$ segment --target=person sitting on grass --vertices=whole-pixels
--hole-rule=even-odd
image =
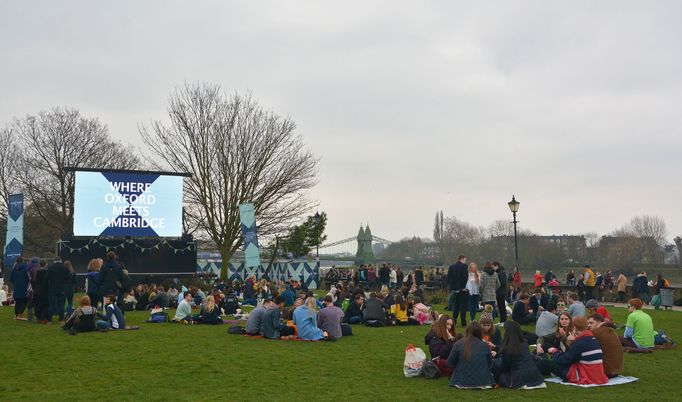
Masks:
[[[524,292],[519,295],[518,299],[515,303],[512,312],[512,319],[521,325],[526,325],[530,324],[535,323],[536,319],[536,313],[529,310],[529,296]]]
[[[536,316],[538,316],[542,310],[546,308],[548,301],[548,296],[544,293],[542,288],[538,287],[534,289],[534,295],[530,298],[529,307],[532,311],[536,313]]]
[[[266,310],[261,321],[260,329],[260,333],[264,338],[271,339],[291,339],[295,338],[293,328],[286,325],[281,322],[281,312],[285,307],[286,302],[282,296],[278,296],[275,300],[275,303],[268,308]]]
[[[506,321],[504,325],[505,334],[497,357],[494,362],[493,372],[495,373],[496,381],[500,386],[508,388],[537,387],[544,383],[544,379],[537,367],[530,354],[528,344],[518,323],[514,321]]]
[[[578,296],[574,293],[570,292],[567,296],[567,298],[569,305],[568,310],[567,310],[570,314],[572,318],[581,317],[586,317],[586,309],[584,304],[580,301]]]
[[[296,326],[298,330],[298,337],[302,340],[316,341],[329,338],[327,333],[317,327],[316,299],[313,297],[308,297],[303,305],[298,307],[294,312],[293,317],[293,322]]]
[[[554,348],[562,352],[566,351],[570,345],[570,341],[568,339],[569,335],[574,334],[574,329],[571,316],[568,312],[564,312],[559,315],[557,327],[555,333],[543,336],[542,342],[538,342],[536,349],[538,355],[548,352],[549,349]]]
[[[588,311],[588,316],[596,313],[603,317],[603,323],[608,326],[615,328],[615,326],[608,310],[603,306],[598,303],[596,299],[591,299],[584,305]]]
[[[650,316],[641,309],[643,304],[642,300],[638,298],[633,298],[628,301],[628,310],[630,313],[627,318],[624,336],[620,338],[622,346],[627,348],[644,350],[654,348],[654,344],[655,332],[653,326],[653,322]]]
[[[223,323],[220,310],[215,303],[216,302],[212,294],[206,298],[205,304],[201,307],[200,314],[196,318],[196,322],[200,324],[210,324],[214,325]]]
[[[267,310],[274,306],[273,299],[265,299],[262,306],[258,306],[250,312],[246,325],[245,330],[246,334],[252,336],[256,336],[260,335],[261,325],[262,320]]]
[[[612,378],[617,376],[623,371],[624,365],[623,349],[618,336],[613,329],[606,325],[604,317],[597,313],[592,313],[588,319],[588,328],[600,344],[602,350],[604,371],[607,377]]]
[[[325,307],[318,312],[317,319],[317,324],[320,329],[329,334],[329,336],[335,339],[342,337],[342,332],[341,325],[344,315],[343,311],[338,307],[334,305],[333,297],[328,294],[323,300]]]
[[[586,317],[574,317],[572,323],[578,335],[569,335],[568,339],[573,341],[566,352],[562,352],[555,348],[550,348],[549,351],[553,356],[551,363],[551,372],[565,381],[577,384],[606,384],[609,378],[604,374],[603,359],[603,355],[601,347],[599,343],[591,331],[588,330],[587,321]]]
[[[190,291],[185,291],[183,295],[183,300],[179,303],[174,317],[172,321],[173,322],[185,324],[189,324],[193,323],[192,311],[192,307],[193,296]]]
[[[80,298],[79,306],[69,317],[62,328],[70,331],[71,334],[75,334],[81,332],[92,332],[97,329],[96,322],[97,318],[104,319],[104,318],[97,310],[97,309],[91,306],[91,302],[89,296],[85,295]]]
[[[558,323],[557,308],[556,304],[550,301],[547,305],[546,310],[542,311],[537,319],[535,333],[538,337],[537,345],[541,345],[544,341],[544,338],[553,336],[556,332]]]
[[[363,316],[363,323],[370,325],[383,326],[386,320],[386,308],[381,300],[377,296],[375,292],[371,292],[368,300],[364,303],[364,307],[362,312]]]
[[[344,321],[349,324],[357,324],[362,322],[363,318],[364,299],[364,295],[360,294],[356,294],[354,297],[354,301],[351,302],[346,310],[345,315]]]
[[[419,325],[419,322],[413,318],[409,317],[408,318],[407,305],[404,298],[400,295],[396,295],[394,299],[394,304],[390,308],[390,313],[394,315],[396,319],[396,325]]]
[[[431,358],[438,358],[447,360],[453,346],[461,337],[456,333],[453,320],[450,316],[443,314],[433,324],[431,330],[425,335],[425,344],[428,345]]]
[[[485,304],[484,310],[481,314],[479,323],[480,323],[482,331],[482,339],[489,347],[491,351],[494,350],[498,351],[502,341],[502,339],[499,328],[496,327],[493,323],[493,306],[489,304]]]
[[[97,329],[105,331],[109,329],[121,330],[126,328],[125,318],[122,312],[116,303],[116,295],[104,296],[103,300],[105,315],[104,319],[95,321]]]
[[[469,324],[466,329],[466,334],[464,338],[455,343],[451,350],[447,363],[454,371],[449,381],[449,385],[459,388],[490,388],[496,383],[491,371],[492,367],[492,353],[486,343],[482,341],[482,333],[480,324],[474,321]]]

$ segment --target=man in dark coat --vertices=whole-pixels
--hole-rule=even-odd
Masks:
[[[497,290],[496,294],[497,300],[497,305],[500,315],[500,322],[504,322],[507,320],[506,297],[508,286],[508,280],[507,275],[503,266],[499,262],[495,261],[493,264],[493,268],[497,273],[500,284],[500,286]]]
[[[69,271],[59,257],[47,269],[48,295],[48,302],[49,306],[48,319],[51,323],[53,315],[58,315],[60,323],[64,321],[65,309],[64,311],[65,295],[65,288],[67,280],[69,280],[71,276]]]
[[[468,268],[466,264],[467,257],[463,255],[460,255],[457,262],[449,267],[448,272],[448,283],[450,292],[449,307],[453,312],[453,318],[456,326],[456,324],[458,313],[460,316],[461,327],[466,327],[466,314],[468,307],[468,292],[466,289],[466,284],[468,280]]]
[[[100,271],[100,290],[102,295],[117,295],[119,292],[119,288],[124,278],[123,270],[116,260],[116,254],[111,251],[107,253],[107,260],[102,267]]]

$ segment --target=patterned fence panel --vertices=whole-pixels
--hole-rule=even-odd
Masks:
[[[242,282],[252,276],[258,280],[262,278],[272,281],[287,281],[292,279],[305,284],[310,289],[316,289],[320,286],[319,271],[319,267],[316,263],[300,262],[293,262],[289,263],[275,263],[266,267],[262,265],[254,267],[245,267],[243,263],[236,264],[230,263],[228,269],[228,279],[231,281],[238,281]],[[197,273],[219,275],[222,266],[221,262],[210,262],[200,259],[197,263]]]

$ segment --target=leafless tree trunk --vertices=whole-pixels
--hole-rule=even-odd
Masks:
[[[18,168],[19,164],[17,159],[19,155],[18,148],[18,139],[11,127],[7,127],[0,129],[0,195],[0,220],[6,221],[8,208],[8,197],[9,195],[20,191],[19,185]]]
[[[144,142],[161,161],[157,168],[193,173],[192,177],[185,180],[186,206],[187,216],[200,231],[206,233],[216,244],[222,256],[221,278],[226,279],[229,259],[242,244],[238,205],[245,202],[253,202],[257,213],[259,236],[266,236],[284,232],[293,220],[310,211],[315,205],[306,198],[306,192],[316,184],[317,161],[311,153],[305,150],[301,136],[295,134],[295,122],[263,109],[249,96],[225,95],[218,85],[200,84],[186,84],[170,95],[168,110],[170,123],[153,122],[150,128],[142,126],[140,130]]]
[[[12,127],[20,139],[22,151],[19,160],[19,179],[28,203],[44,224],[62,233],[70,232],[72,228],[74,199],[74,173],[64,169],[68,167],[127,169],[139,167],[139,160],[131,148],[111,139],[107,127],[97,119],[83,117],[78,110],[70,108],[54,108],[47,112],[41,112],[36,115],[14,120]]]

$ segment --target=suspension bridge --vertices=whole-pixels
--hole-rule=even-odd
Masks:
[[[352,258],[371,251],[373,254],[377,254],[382,250],[394,242],[372,234],[368,225],[366,229],[361,227],[358,235],[344,239],[325,243],[319,246],[320,254],[322,256],[342,258]]]

